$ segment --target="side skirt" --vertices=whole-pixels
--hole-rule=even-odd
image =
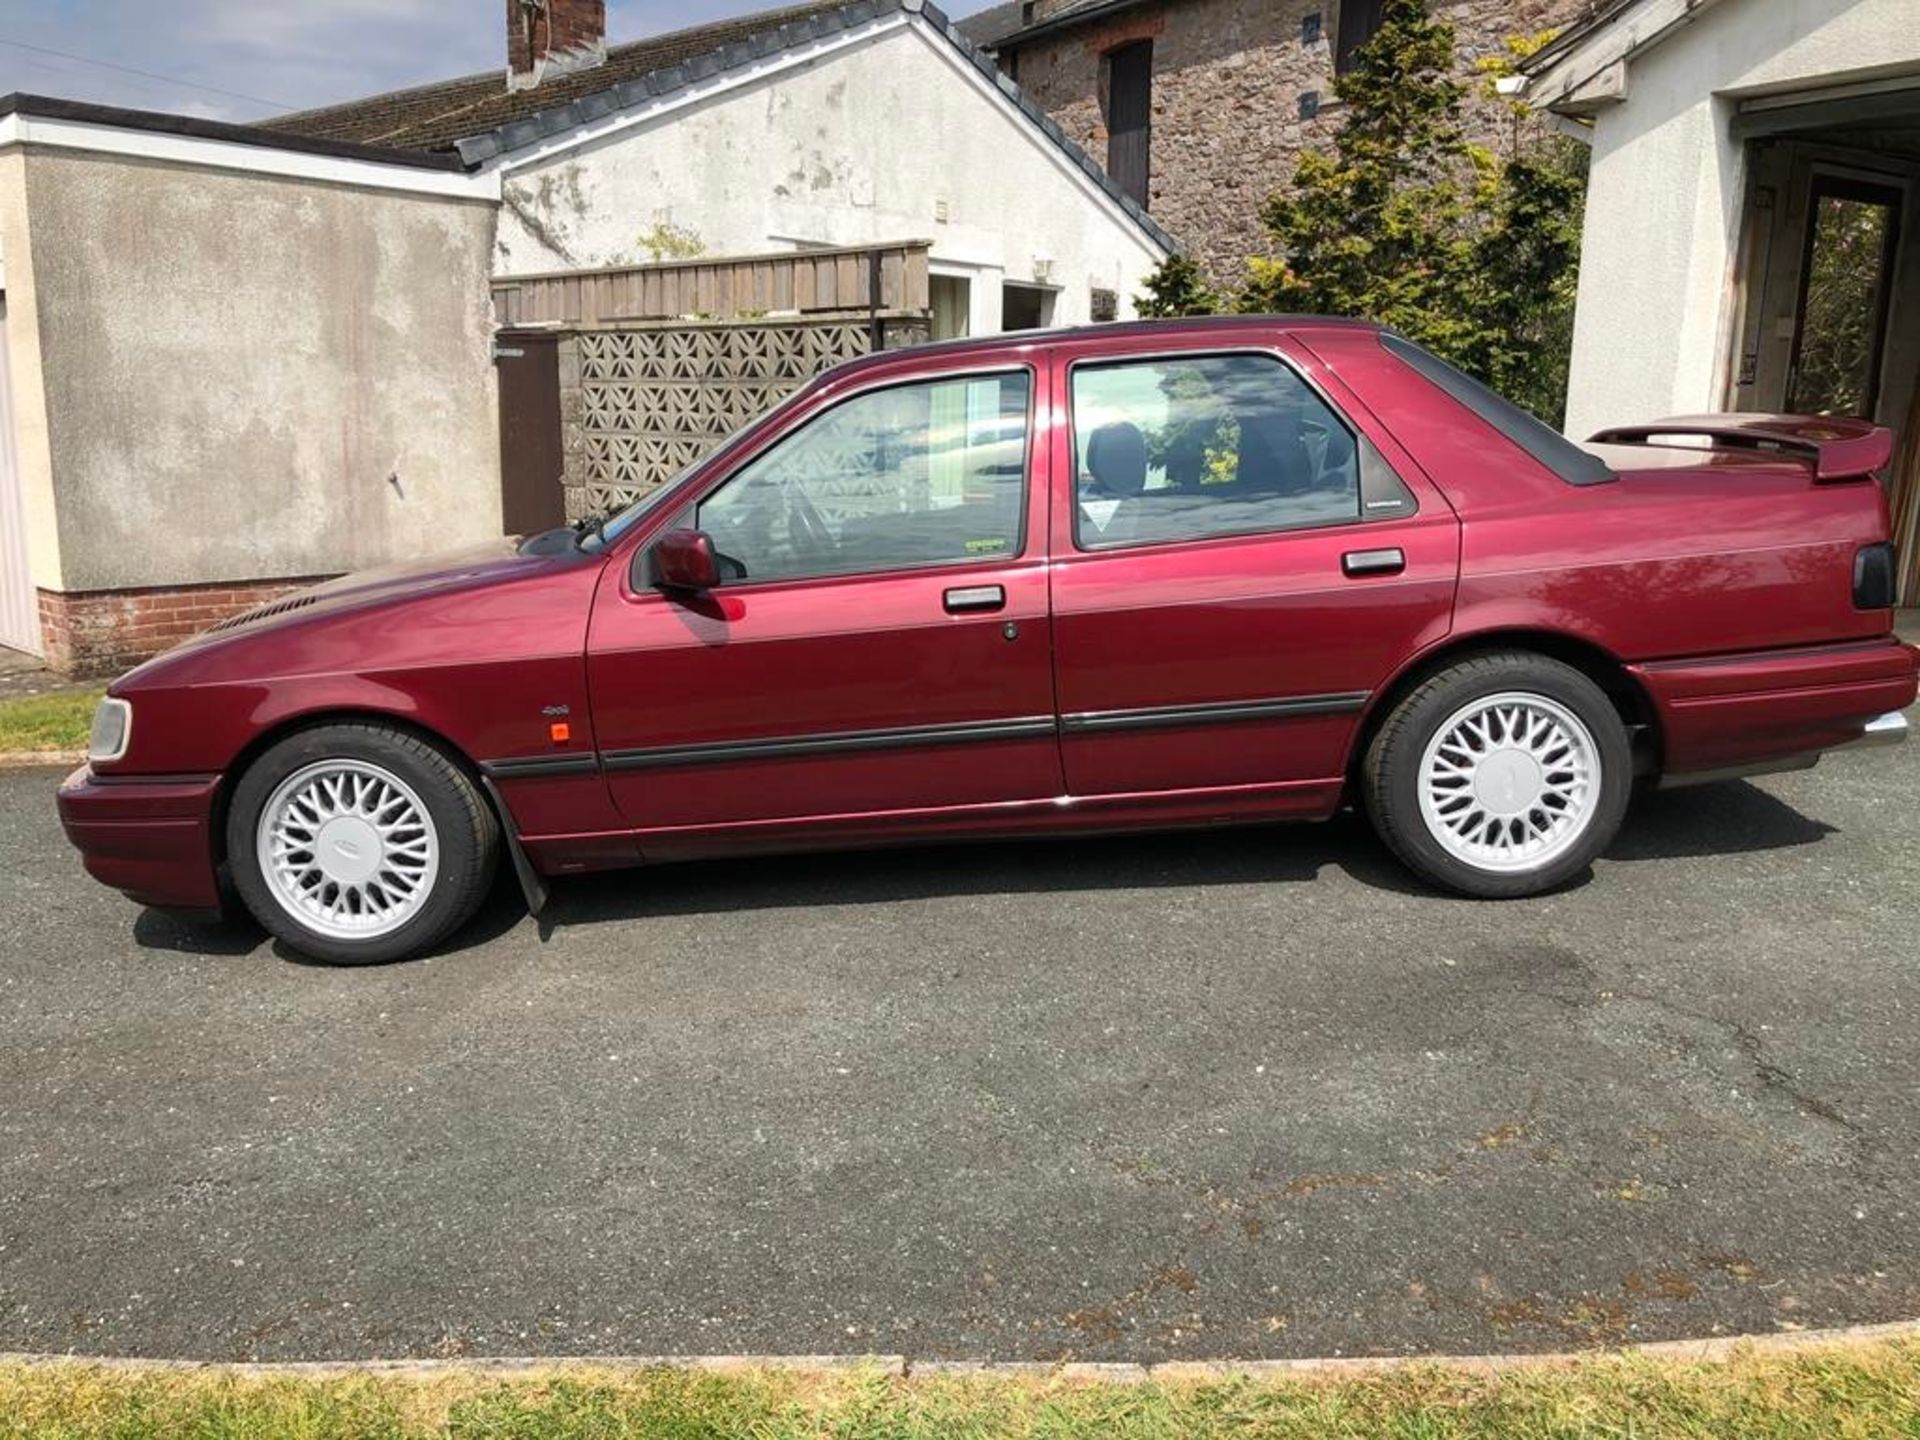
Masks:
[[[766,820],[727,825],[652,828],[632,832],[645,862],[672,861],[731,855],[865,848],[962,840],[986,840],[1129,831],[1149,831],[1329,818],[1339,807],[1345,785],[1336,778],[1190,790],[1092,796],[1062,796],[1047,800]]]

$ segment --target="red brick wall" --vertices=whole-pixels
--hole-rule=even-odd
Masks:
[[[511,73],[524,74],[532,70],[536,59],[594,47],[602,43],[606,32],[605,0],[546,0],[546,12],[530,11],[524,0],[507,0],[508,58]],[[528,44],[528,15],[532,13],[532,45]]]
[[[39,591],[39,611],[47,664],[58,672],[81,676],[114,675],[187,639],[222,620],[326,577],[226,582],[198,586],[81,592]]]

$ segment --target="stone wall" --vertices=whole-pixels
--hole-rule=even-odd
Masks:
[[[1257,215],[1263,201],[1287,182],[1303,149],[1330,145],[1342,112],[1333,92],[1333,38],[1338,32],[1338,0],[1180,0],[1143,6],[1046,36],[1000,55],[1021,86],[1097,161],[1107,154],[1101,55],[1121,44],[1146,38],[1154,41],[1149,211],[1204,266],[1215,283],[1238,284],[1247,256],[1264,250],[1265,236]],[[1440,0],[1433,13],[1454,23],[1461,75],[1478,88],[1474,62],[1503,52],[1505,38],[1562,25],[1587,8],[1588,0]],[[1468,104],[1468,129],[1475,138],[1503,149],[1513,143],[1515,122],[1504,103],[1477,97]],[[1304,40],[1312,16],[1318,16],[1318,39]]]

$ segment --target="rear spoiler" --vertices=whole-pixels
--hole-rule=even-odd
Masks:
[[[1715,448],[1783,452],[1811,462],[1815,480],[1828,481],[1862,477],[1878,472],[1890,462],[1893,437],[1889,429],[1862,420],[1841,417],[1733,413],[1674,417],[1642,425],[1609,428],[1592,435],[1590,444],[1652,444],[1667,439],[1703,437]]]

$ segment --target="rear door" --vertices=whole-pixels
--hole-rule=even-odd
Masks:
[[[1369,698],[1414,651],[1446,634],[1458,574],[1458,525],[1451,511],[1404,454],[1309,353],[1278,342],[1247,347],[1177,346],[1143,357],[1110,342],[1091,341],[1059,359],[1055,403],[1067,421],[1056,430],[1053,603],[1064,770],[1071,794],[1089,796],[1219,788],[1279,810],[1321,811],[1337,796],[1353,731]]]
[[[596,602],[588,659],[599,747],[616,800],[650,856],[701,853],[774,841],[792,824],[823,840],[896,833],[955,808],[1047,802],[1061,789],[1047,604],[1045,495],[1047,387],[1037,351],[1029,361],[967,369],[933,360],[922,378],[891,382],[824,402],[712,485],[673,522],[710,533],[729,579],[703,596],[669,595],[648,585],[646,565],[609,567]]]

